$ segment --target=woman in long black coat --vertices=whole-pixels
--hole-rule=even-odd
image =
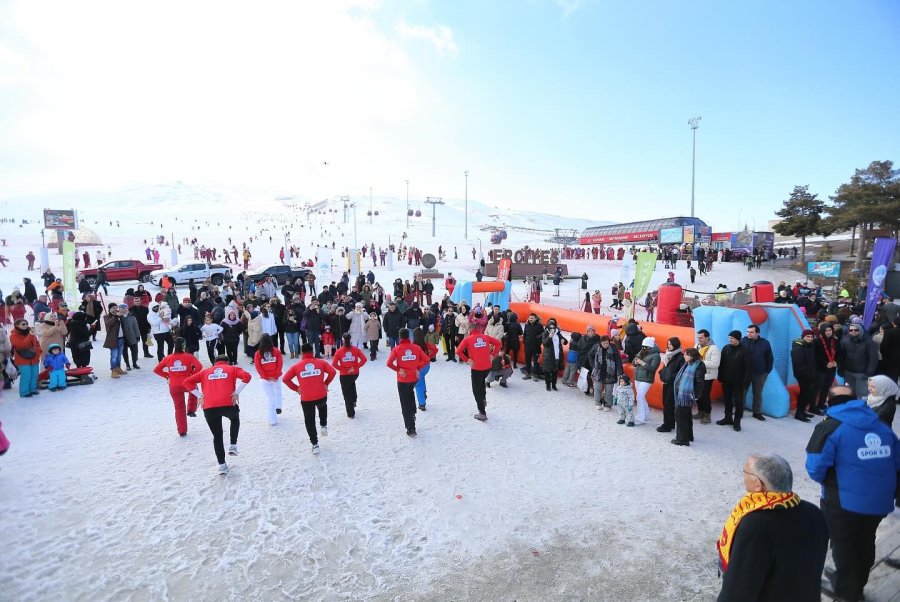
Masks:
[[[91,357],[91,339],[94,333],[94,328],[88,323],[88,319],[84,312],[79,311],[74,313],[72,318],[68,324],[68,338],[66,346],[70,348],[74,364],[79,368],[89,366]]]

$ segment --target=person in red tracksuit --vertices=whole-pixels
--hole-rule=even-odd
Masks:
[[[318,411],[322,437],[327,435],[327,398],[328,386],[337,373],[326,360],[313,357],[313,346],[305,342],[301,347],[301,359],[284,374],[282,381],[292,390],[299,393],[307,431],[311,442],[313,454],[319,454],[318,435],[315,422],[316,410]],[[293,383],[296,376],[297,384]]]
[[[198,399],[191,391],[185,388],[184,381],[190,376],[203,370],[201,362],[193,354],[185,352],[185,340],[180,337],[176,339],[173,353],[163,358],[153,370],[155,374],[167,379],[171,396],[174,403],[177,432],[181,436],[187,436],[187,416],[196,417]],[[187,410],[185,406],[185,395],[188,395]]]
[[[238,456],[237,443],[240,425],[238,401],[241,390],[251,381],[251,375],[240,367],[229,365],[228,356],[220,353],[216,358],[216,363],[208,368],[187,378],[184,382],[185,389],[193,392],[199,399],[207,422],[214,438],[214,448],[219,465],[219,475],[227,474],[228,466],[225,461],[225,453],[223,439],[222,418],[227,417],[230,421],[230,440],[229,455]]]
[[[339,379],[348,417],[354,419],[357,400],[356,381],[359,375],[360,368],[368,362],[365,355],[361,350],[352,344],[352,336],[349,332],[342,336],[342,346],[336,350],[332,363],[339,373]]]
[[[472,330],[463,340],[457,348],[456,353],[464,361],[470,365],[472,390],[474,395],[478,411],[473,418],[483,421],[487,420],[486,411],[486,380],[491,368],[493,358],[501,351],[502,343],[497,339]]]
[[[387,360],[387,366],[397,372],[397,383],[402,413],[408,436],[416,437],[416,405],[414,389],[419,377],[419,370],[430,363],[429,358],[421,348],[413,344],[409,338],[409,330],[404,328],[399,331],[399,341],[392,350]]]

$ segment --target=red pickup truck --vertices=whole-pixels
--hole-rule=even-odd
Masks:
[[[139,260],[116,260],[108,262],[102,266],[105,270],[108,282],[135,280],[142,282],[151,282],[151,271],[163,269],[162,264],[146,264]],[[98,272],[97,268],[79,270],[78,274],[83,276],[91,286],[95,285]]]

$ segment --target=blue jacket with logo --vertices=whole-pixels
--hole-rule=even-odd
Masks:
[[[816,426],[807,447],[806,469],[812,479],[822,484],[822,505],[830,505],[861,514],[883,516],[892,513],[897,492],[897,481],[900,470],[900,443],[892,430],[880,421],[876,413],[861,400],[855,400],[827,409],[827,419]]]

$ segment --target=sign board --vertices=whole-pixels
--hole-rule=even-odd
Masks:
[[[689,244],[694,243],[694,226],[683,226],[683,242]]]
[[[808,276],[814,276],[830,278],[840,278],[840,262],[808,262],[807,273]]]
[[[705,226],[701,226],[697,228],[698,236],[697,242],[701,244],[710,244],[712,240],[712,231],[711,227]]]
[[[44,209],[44,229],[71,230],[78,229],[77,214],[75,210],[62,210]]]
[[[505,281],[509,280],[512,265],[512,261],[508,258],[500,259],[498,263],[497,280],[500,281]]]
[[[682,243],[684,232],[683,228],[679,227],[671,228],[660,229],[659,240],[660,244],[678,244]]]

